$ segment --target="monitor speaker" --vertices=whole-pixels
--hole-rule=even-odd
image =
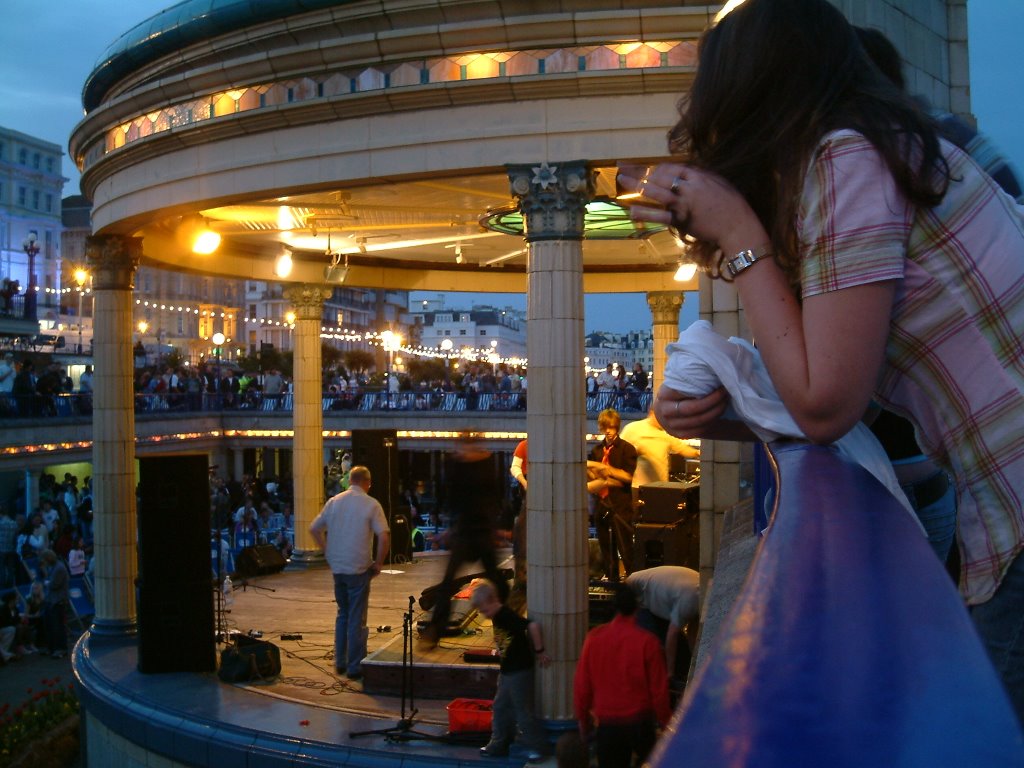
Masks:
[[[287,562],[281,552],[274,545],[261,545],[245,547],[235,559],[235,578],[248,578],[278,573],[286,566]]]
[[[633,553],[633,566],[636,571],[665,565],[682,566],[699,571],[699,536],[698,517],[695,515],[675,524],[651,524],[639,523],[634,526]]]
[[[213,597],[214,582],[211,563],[208,461],[206,454],[140,458],[140,499],[138,512],[139,590],[139,636],[138,667],[141,672],[213,672],[216,666]]]

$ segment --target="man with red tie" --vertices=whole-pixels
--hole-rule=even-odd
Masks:
[[[602,411],[598,417],[598,426],[605,438],[589,452],[588,473],[594,477],[588,484],[588,489],[595,498],[594,516],[605,575],[611,581],[619,581],[619,559],[627,575],[632,572],[631,552],[633,529],[633,515],[631,483],[637,464],[637,453],[635,447],[618,436],[621,420],[617,411],[610,408]]]

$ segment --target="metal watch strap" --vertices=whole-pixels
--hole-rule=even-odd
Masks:
[[[743,271],[751,266],[757,261],[770,255],[770,250],[766,248],[756,249],[746,249],[741,251],[728,260],[725,265],[727,270],[732,277],[735,277]]]

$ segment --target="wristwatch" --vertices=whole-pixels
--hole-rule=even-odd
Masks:
[[[725,263],[726,269],[732,277],[735,277],[758,261],[771,255],[769,247],[763,247],[758,249],[746,249],[739,252]]]

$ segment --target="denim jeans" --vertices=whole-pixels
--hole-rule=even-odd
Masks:
[[[926,532],[929,543],[939,558],[941,562],[945,563],[947,559],[956,534],[957,502],[955,485],[950,481],[943,496],[930,504],[920,507],[915,504],[913,494],[907,494],[915,512]]]
[[[369,589],[372,576],[370,570],[360,574],[334,574],[335,596],[338,607],[335,628],[335,667],[338,672],[344,671],[350,675],[358,674],[362,660],[366,656],[368,632],[366,625]]]
[[[970,607],[970,614],[993,663],[1003,682],[1019,720],[1024,728],[1024,553],[1017,556],[1006,573],[1001,584],[991,599],[984,603]]]

